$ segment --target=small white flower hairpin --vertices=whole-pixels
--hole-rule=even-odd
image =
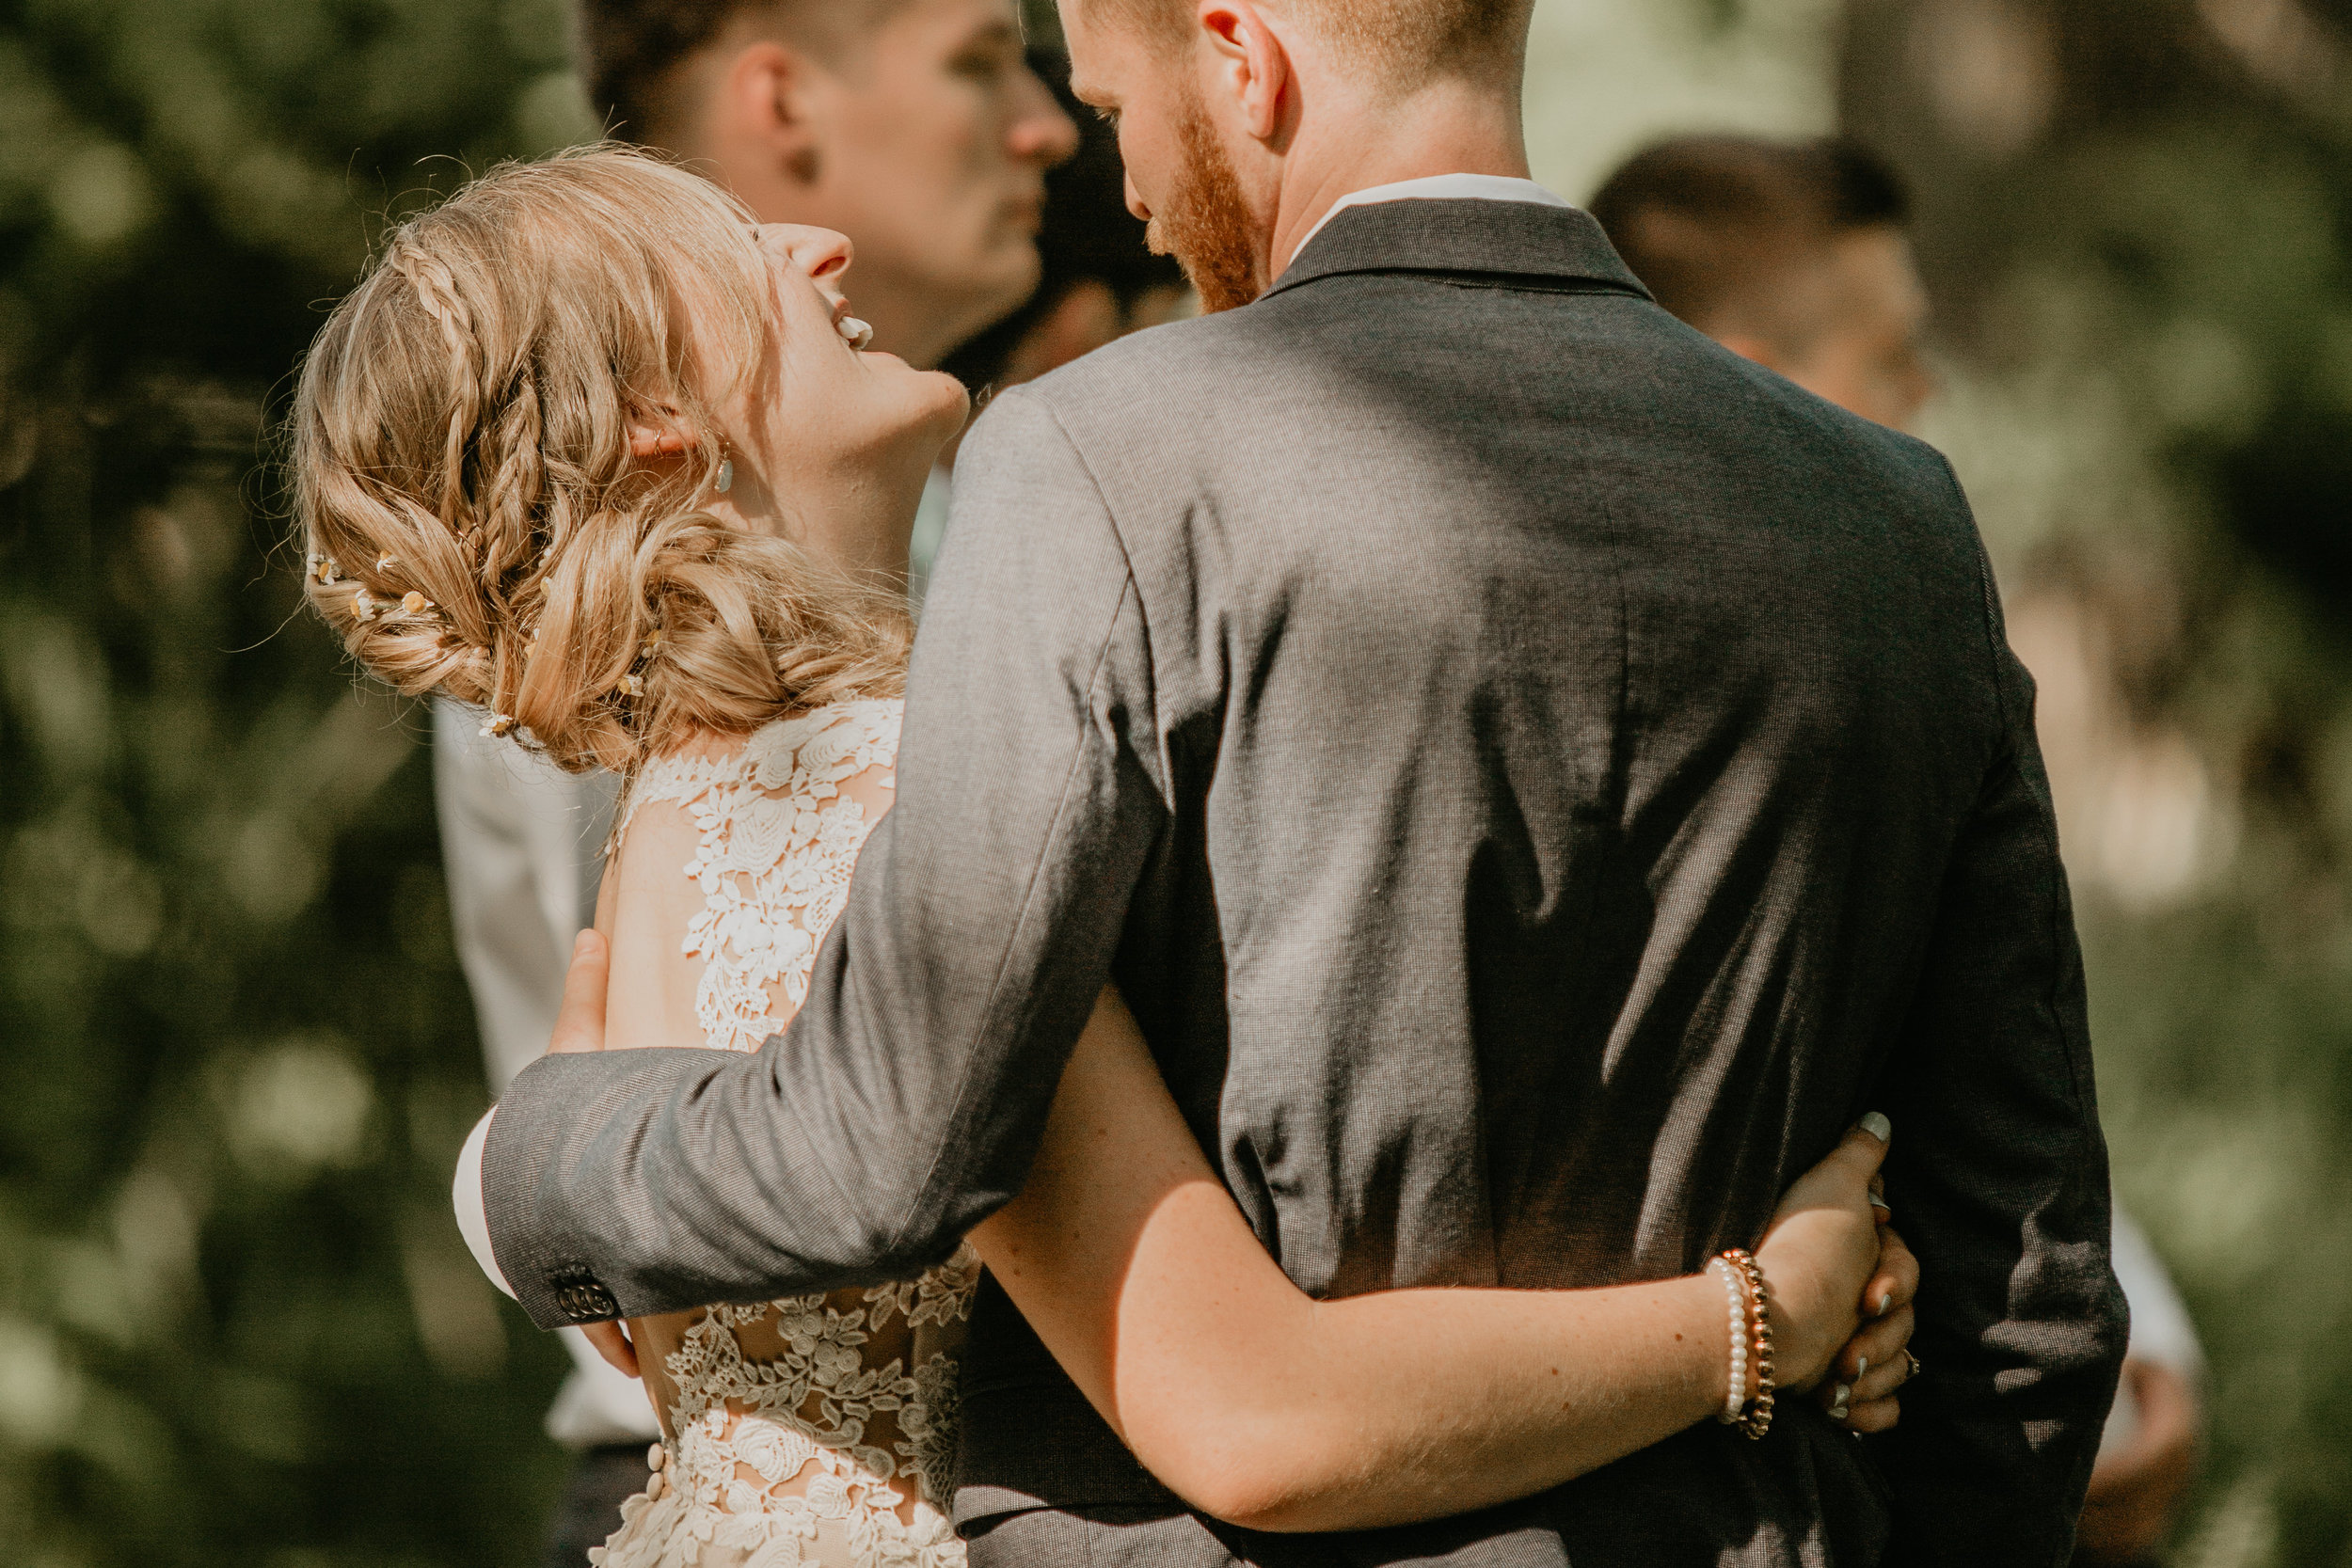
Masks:
[[[842,338],[856,350],[862,352],[870,347],[875,336],[874,328],[867,323],[856,317],[844,315],[836,323],[836,328]]]
[[[497,738],[505,736],[516,727],[517,721],[512,715],[495,714],[478,732],[481,736]]]

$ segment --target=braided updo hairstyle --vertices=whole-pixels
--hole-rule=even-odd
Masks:
[[[319,334],[302,372],[291,424],[294,506],[308,551],[307,598],[366,669],[410,696],[435,691],[487,710],[494,733],[518,732],[565,769],[634,769],[698,732],[742,735],[781,715],[846,697],[898,691],[909,633],[901,596],[834,574],[788,541],[731,527],[697,507],[718,475],[723,446],[710,404],[746,385],[767,347],[772,287],[747,210],[709,182],[644,153],[603,146],[496,169],[392,232],[380,259]],[[628,425],[651,418],[692,436],[689,459],[652,465],[631,457]]]

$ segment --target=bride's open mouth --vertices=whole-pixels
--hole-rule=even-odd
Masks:
[[[850,313],[851,307],[845,298],[834,304],[834,328],[852,349],[862,352],[869,347],[874,338],[874,330],[870,325]]]

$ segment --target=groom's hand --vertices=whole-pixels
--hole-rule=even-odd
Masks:
[[[548,1054],[602,1051],[604,1044],[610,966],[609,945],[601,934],[591,928],[580,932],[566,977],[563,999],[548,1049]]]

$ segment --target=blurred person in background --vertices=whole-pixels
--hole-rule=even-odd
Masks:
[[[619,137],[672,151],[741,198],[763,220],[837,228],[856,243],[861,310],[882,345],[924,369],[1022,306],[1038,288],[1045,172],[1076,149],[1076,126],[1028,66],[1012,0],[583,0],[576,35],[593,107]],[[484,715],[447,702],[435,705],[435,786],[457,945],[476,1006],[493,1092],[545,1050],[575,934],[591,921],[615,791],[609,773],[570,774],[483,733]],[[549,1434],[580,1453],[549,1535],[552,1568],[579,1568],[618,1524],[620,1503],[644,1484],[646,1449],[660,1431],[643,1386],[612,1370],[573,1330],[564,1336],[576,1366],[548,1418]]]
[[[1724,344],[1830,402],[1893,428],[1909,431],[1933,388],[1922,349],[1931,309],[1908,236],[1909,198],[1898,175],[1873,153],[1841,139],[1784,142],[1731,135],[1670,139],[1637,155],[1603,184],[1591,208],[1631,269],[1669,311]],[[2204,1365],[2196,1332],[2172,1280],[2137,1226],[2117,1211],[2112,1263],[2131,1306],[2131,1344],[2079,1527],[2077,1562],[2108,1566],[2151,1563],[2167,1538],[2196,1466],[2202,1418],[2198,1386]]]
[[[1908,431],[1933,388],[1921,350],[1929,306],[1911,250],[1906,194],[1890,169],[1871,154],[1840,140],[1782,143],[1733,135],[1672,139],[1640,153],[1605,182],[1591,208],[1634,273],[1668,310],[1718,341],[1834,404],[1891,428]]]
[[[1080,129],[1077,151],[1047,176],[1047,203],[1038,244],[1041,259],[1041,281],[1026,304],[957,350],[943,365],[976,391],[1024,384],[1134,331],[1189,315],[1197,306],[1177,259],[1150,249],[1147,222],[1130,213],[1115,126],[1082,104],[1068,91],[1069,61],[1059,51],[1039,49],[1031,52],[1030,64]]]
[[[1032,66],[1081,129],[1078,152],[1048,175],[1045,218],[1038,242],[1043,264],[1040,284],[1027,304],[958,350],[943,364],[983,401],[996,390],[1031,381],[1129,333],[1189,315],[1198,306],[1176,259],[1149,249],[1146,222],[1130,214],[1115,128],[1080,103],[1068,90],[1069,61],[1057,52],[1039,49],[1031,54]],[[943,474],[956,449],[951,445],[917,520],[911,550],[913,591],[919,605],[946,528],[947,490]]]
[[[578,31],[592,102],[622,138],[673,151],[734,192],[763,220],[837,230],[855,244],[862,311],[881,347],[925,370],[1028,301],[1038,285],[1047,171],[1077,150],[1078,129],[1029,65],[1014,0],[583,0]]]

